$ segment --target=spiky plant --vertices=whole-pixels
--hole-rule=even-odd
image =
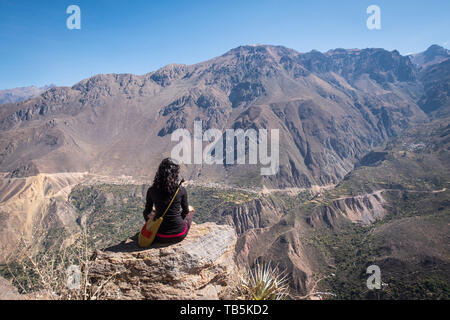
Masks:
[[[272,267],[270,262],[266,263],[257,261],[252,269],[249,269],[247,273],[241,278],[241,295],[243,299],[250,300],[281,300],[286,298],[288,294],[288,290],[287,275],[282,272],[281,273],[277,267]]]

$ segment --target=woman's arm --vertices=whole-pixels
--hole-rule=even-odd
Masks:
[[[151,197],[150,191],[150,187],[147,192],[146,199],[146,203],[145,208],[143,212],[143,215],[146,222],[148,219],[148,215],[152,212],[153,206],[153,201]]]
[[[185,188],[183,187],[181,195],[181,200],[182,214],[183,220],[189,212],[189,208],[188,201],[187,192]]]

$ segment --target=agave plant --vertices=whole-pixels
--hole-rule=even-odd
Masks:
[[[243,299],[256,300],[281,300],[286,298],[288,294],[288,290],[287,275],[279,271],[277,267],[272,267],[270,262],[266,263],[258,261],[254,264],[254,268],[249,270],[242,278],[241,283],[241,291]]]

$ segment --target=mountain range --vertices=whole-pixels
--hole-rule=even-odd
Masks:
[[[99,74],[69,87],[54,87],[29,99],[0,105],[0,249],[3,257],[14,253],[19,244],[19,234],[31,239],[37,233],[44,249],[61,234],[65,236],[64,244],[70,245],[79,233],[82,225],[89,226],[95,248],[113,245],[140,228],[145,191],[161,159],[169,156],[174,145],[170,135],[181,127],[193,133],[194,120],[203,120],[203,129],[278,129],[280,133],[280,169],[274,176],[261,176],[259,165],[181,165],[191,202],[197,209],[195,222],[213,222],[232,225],[238,235],[236,261],[245,265],[265,256],[288,271],[291,290],[298,295],[305,295],[317,286],[342,298],[373,298],[363,285],[367,263],[378,263],[393,287],[384,291],[384,298],[448,298],[448,216],[450,77],[449,51],[435,44],[420,54],[402,56],[399,52],[378,48],[299,52],[282,46],[250,45],[235,48],[218,57],[193,65],[173,64],[143,75],[121,74]],[[403,269],[419,276],[405,277]]]
[[[206,181],[220,178],[235,184],[243,182],[276,187],[323,185],[338,183],[353,167],[354,163],[372,148],[411,125],[425,122],[448,102],[448,60],[441,61],[441,51],[432,46],[415,61],[427,63],[420,68],[407,57],[381,49],[346,50],[336,49],[323,53],[316,51],[300,53],[284,47],[259,45],[238,47],[217,58],[190,66],[174,64],[141,76],[126,74],[101,74],[82,81],[71,87],[55,87],[28,101],[2,105],[0,109],[0,170],[26,176],[28,171],[45,173],[84,171],[112,175],[151,176],[161,157],[170,155],[170,134],[178,128],[186,128],[192,132],[194,119],[203,120],[205,129],[276,128],[280,130],[280,170],[276,175],[261,179],[255,166],[215,166],[185,165],[184,171],[187,178]]]

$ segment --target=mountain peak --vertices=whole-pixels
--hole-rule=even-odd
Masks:
[[[450,58],[450,51],[444,47],[434,44],[429,47],[423,52],[416,54],[408,55],[413,63],[421,67],[425,67],[433,65],[441,62],[449,58]]]
[[[255,44],[245,45],[239,46],[228,51],[222,56],[235,55],[268,55],[279,58],[279,57],[287,55],[294,55],[299,53],[292,49],[279,45]]]
[[[444,57],[442,58],[449,57],[450,55],[450,51],[447,49],[441,46],[434,44],[433,44],[425,51],[424,52],[425,57],[431,61],[432,60],[437,57]]]
[[[428,48],[425,52],[444,52],[448,51],[448,50],[441,46],[436,44],[434,44],[429,47]]]

